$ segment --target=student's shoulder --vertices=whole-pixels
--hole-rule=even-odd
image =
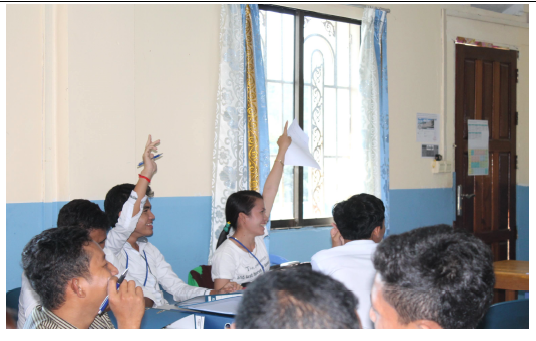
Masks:
[[[340,247],[335,247],[333,248],[325,249],[317,252],[317,253],[313,255],[311,259],[317,262],[327,259],[340,256],[341,255],[341,251]]]
[[[237,258],[239,255],[231,240],[228,239],[222,243],[215,251],[214,254],[214,258],[224,258],[228,257]]]

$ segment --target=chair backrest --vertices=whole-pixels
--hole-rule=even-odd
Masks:
[[[19,298],[21,290],[21,289],[22,288],[18,287],[8,291],[6,294],[6,307],[9,308],[13,309],[16,311],[18,311]]]
[[[491,306],[482,320],[477,327],[479,329],[529,329],[529,299],[522,299],[520,300],[516,300],[498,303]]]
[[[283,257],[276,255],[270,254],[269,256],[270,264],[273,265],[278,265],[282,263],[288,262],[288,260]]]
[[[202,265],[197,267],[190,271],[188,278],[188,284],[193,286],[204,287],[210,289],[214,289],[214,283],[211,276],[211,265]]]

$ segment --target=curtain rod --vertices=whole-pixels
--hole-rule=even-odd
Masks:
[[[370,8],[377,9],[387,12],[385,13],[390,13],[390,9],[383,8],[379,7],[369,6],[371,5],[354,4],[349,4],[347,5],[356,7],[365,8]]]

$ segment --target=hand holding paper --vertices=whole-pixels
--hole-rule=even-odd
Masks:
[[[285,155],[285,165],[302,166],[306,166],[315,168],[320,169],[320,167],[309,150],[309,137],[305,133],[300,127],[296,119],[292,123],[288,129],[288,136],[292,137],[292,142],[289,147]]]

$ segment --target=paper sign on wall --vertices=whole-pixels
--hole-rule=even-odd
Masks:
[[[428,144],[439,144],[440,132],[439,115],[435,114],[427,114],[417,113],[417,118],[416,122],[417,124],[416,128],[417,134],[417,142],[420,142]]]
[[[468,176],[489,175],[489,129],[487,120],[468,120]]]

